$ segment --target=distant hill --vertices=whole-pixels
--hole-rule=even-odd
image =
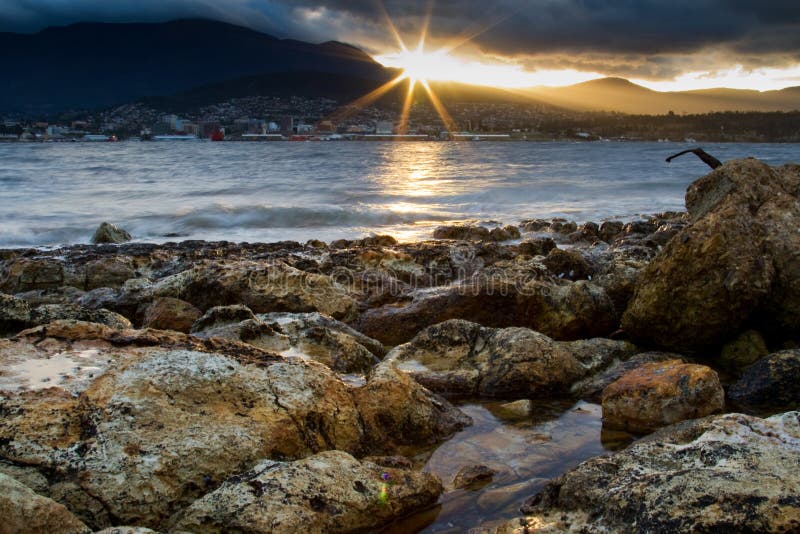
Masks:
[[[200,107],[232,99],[253,96],[271,96],[284,97],[288,96],[329,98],[341,103],[351,102],[371,92],[400,74],[397,69],[385,69],[380,77],[367,78],[346,74],[306,72],[273,73],[242,77],[197,87],[171,95],[140,99],[143,103],[158,110],[182,113],[195,110]],[[445,102],[495,103],[500,102],[520,102],[535,103],[535,99],[527,95],[520,95],[501,89],[450,82],[429,82],[439,99]],[[408,88],[407,82],[401,82],[382,96],[374,105],[399,104],[405,99]],[[418,84],[415,90],[415,101],[427,102],[428,98],[423,87]]]
[[[554,105],[576,110],[594,110],[615,111],[633,114],[665,114],[671,111],[678,113],[706,113],[716,111],[791,111],[800,109],[800,87],[794,87],[781,90],[760,92],[751,90],[723,89],[716,89],[676,92],[661,92],[648,89],[621,78],[603,78],[565,87],[551,88],[534,88],[526,92],[531,96]]]
[[[127,24],[81,23],[63,27],[51,27],[34,34],[0,33],[0,69],[3,79],[0,89],[0,110],[43,113],[73,108],[99,108],[123,103],[143,97],[169,95],[196,87],[247,76],[283,72],[316,72],[378,80],[387,77],[386,69],[361,50],[339,42],[312,44],[294,40],[283,40],[249,29],[221,22],[191,19],[160,23],[133,23]]]
[[[14,111],[34,115],[81,109],[100,109],[143,99],[156,107],[179,111],[236,97],[263,95],[282,96],[331,97],[339,101],[352,100],[370,91],[398,74],[397,70],[384,68],[359,48],[337,42],[314,44],[288,39],[280,39],[247,28],[198,18],[161,23],[80,23],[62,27],[51,27],[34,34],[0,33],[0,112]],[[431,83],[442,102],[531,102],[578,110],[604,110],[638,114],[703,113],[714,111],[784,111],[800,109],[800,87],[764,92],[723,89],[680,92],[656,92],[619,78],[606,78],[566,87],[508,91],[448,82]],[[403,99],[405,84],[386,95],[386,99]],[[425,98],[418,86],[416,98]]]

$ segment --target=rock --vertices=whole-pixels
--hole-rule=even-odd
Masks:
[[[552,232],[559,233],[565,235],[571,234],[577,230],[577,224],[573,221],[566,221],[565,219],[557,218],[552,221],[550,225],[550,229]]]
[[[391,235],[372,235],[353,242],[355,246],[364,247],[389,247],[397,245],[398,241]]]
[[[731,414],[674,425],[615,454],[591,459],[549,483],[543,491],[528,501],[522,510],[528,516],[510,522],[497,532],[523,532],[526,527],[551,532],[568,530],[574,532],[717,532],[733,530],[755,532],[791,532],[800,529],[800,506],[797,489],[800,484],[800,472],[795,467],[800,464],[800,413],[790,412],[767,419]]]
[[[670,360],[663,362],[647,363],[630,371],[604,389],[602,396],[603,423],[605,427],[639,433],[648,433],[660,427],[688,419],[701,417],[721,411],[724,406],[724,393],[716,373],[707,366],[686,364],[679,360]]]
[[[490,240],[498,242],[507,241],[515,239],[519,239],[521,235],[518,228],[514,226],[509,225],[509,226],[493,228],[490,232]]]
[[[27,487],[10,477],[0,473],[0,517],[2,521],[0,532],[24,534],[36,534],[44,532],[56,534],[91,533],[90,529],[63,506],[50,499],[37,494]]]
[[[520,225],[525,231],[532,232],[539,232],[548,229],[550,225],[550,221],[543,219],[531,219],[527,220],[523,220]]]
[[[156,330],[114,330],[99,324],[61,321],[22,332],[15,340],[0,340],[0,414],[0,460],[48,475],[47,495],[65,505],[92,528],[105,528],[116,522],[158,529],[167,527],[167,519],[229,478],[267,457],[276,460],[300,459],[325,450],[340,450],[352,453],[396,453],[398,445],[431,445],[471,422],[460,411],[396,371],[372,375],[366,385],[357,389],[347,385],[323,365],[297,359],[289,360],[245,344],[218,339],[201,339],[175,332]],[[43,367],[54,377],[46,383],[39,383]]]
[[[506,419],[512,420],[517,419],[524,419],[530,417],[533,407],[533,405],[530,399],[521,399],[516,401],[503,404],[499,406],[495,409],[494,414]]]
[[[454,226],[440,226],[435,229],[433,235],[433,239],[442,239],[468,241],[486,241],[490,240],[490,232],[487,228],[479,226],[456,225]]]
[[[359,331],[388,345],[397,345],[408,341],[424,328],[451,319],[462,319],[491,327],[522,326],[541,332],[550,337],[561,340],[600,337],[613,331],[616,327],[613,304],[602,289],[586,281],[557,285],[536,281],[519,285],[491,278],[485,282],[455,286],[418,296],[415,300],[403,306],[389,305],[364,311],[354,325]]]
[[[443,440],[472,423],[471,419],[444,399],[434,394],[392,366],[379,365],[370,373],[366,385],[354,390],[353,395],[363,422],[364,436],[368,449],[377,452],[382,452],[394,450],[401,446],[412,444],[433,444]]]
[[[29,323],[30,317],[30,307],[26,301],[11,295],[0,293],[0,334],[7,333],[15,333],[23,328]]]
[[[600,239],[608,243],[610,243],[623,232],[624,224],[620,221],[605,221],[600,225],[598,234]]]
[[[299,354],[324,364],[334,370],[343,373],[365,373],[381,360],[385,353],[383,345],[379,342],[330,317],[318,313],[300,314],[284,314],[274,313],[260,316],[261,319],[269,323],[277,323],[283,333],[287,336],[292,349],[292,354]]]
[[[188,333],[191,329],[193,324],[200,318],[202,312],[191,304],[181,300],[167,297],[163,297],[152,302],[146,309],[144,313],[143,328],[151,328]]]
[[[621,317],[633,296],[637,280],[641,271],[652,259],[655,255],[655,251],[647,247],[625,245],[623,246],[610,248],[607,253],[593,256],[594,268],[595,273],[592,277],[592,282],[603,288],[614,303],[615,315]]]
[[[411,341],[392,350],[380,366],[395,366],[432,391],[450,395],[510,398],[531,397],[542,397],[565,392],[571,383],[582,375],[582,368],[571,354],[545,335],[523,328],[494,329],[461,320],[450,320],[423,330]]]
[[[0,291],[10,294],[20,293],[35,290],[56,288],[64,285],[64,270],[63,263],[56,259],[46,258],[42,259],[18,258],[7,262],[3,262],[3,267],[0,273]]]
[[[543,262],[548,269],[556,276],[573,280],[585,279],[592,274],[592,270],[588,263],[579,252],[572,250],[565,250],[554,248],[548,254]]]
[[[148,528],[141,527],[123,526],[118,526],[116,527],[110,527],[96,532],[93,534],[158,534],[157,532]]]
[[[608,365],[598,365],[593,369],[594,373],[572,385],[570,392],[574,395],[589,402],[601,403],[602,395],[605,388],[629,372],[645,364],[683,359],[679,354],[653,351],[632,355],[624,353],[620,356],[613,357],[605,363]],[[571,343],[581,343],[576,341]]]
[[[80,298],[85,294],[85,291],[71,286],[63,286],[56,288],[35,290],[19,293],[16,296],[21,299],[25,300],[32,308],[43,304],[70,304],[77,303]]]
[[[120,288],[128,280],[133,278],[137,275],[132,259],[124,256],[110,256],[87,262],[83,268],[85,275],[85,282],[83,286],[79,286],[86,290],[90,290],[102,287]]]
[[[40,306],[31,311],[29,325],[32,326],[49,324],[55,321],[64,320],[82,321],[102,324],[117,329],[127,329],[132,327],[131,322],[123,316],[117,313],[104,309],[92,310],[76,304],[51,304]]]
[[[602,338],[595,338],[558,343],[573,355],[584,370],[584,374],[589,374],[593,375],[615,363],[627,360],[639,352],[634,345],[626,341],[614,340]]]
[[[95,244],[106,243],[113,243],[115,244],[124,243],[132,240],[131,235],[126,231],[108,222],[102,222],[92,237],[91,242]]]
[[[737,338],[723,346],[718,362],[723,367],[734,371],[738,371],[750,365],[769,354],[766,343],[760,333],[754,330],[748,330],[739,335]]]
[[[770,355],[758,361],[746,369],[740,379],[730,387],[728,394],[729,398],[736,403],[750,408],[765,409],[781,409],[792,408],[800,406],[800,357],[800,349],[781,351]]]
[[[218,533],[233,531],[274,533],[323,532],[339,533],[372,530],[410,513],[435,503],[442,491],[441,483],[433,474],[393,469],[358,461],[344,452],[328,451],[296,462],[263,461],[246,473],[231,478],[215,491],[193,503],[179,518],[173,530],[181,531]]]
[[[491,482],[494,476],[498,472],[485,465],[469,465],[461,468],[455,476],[452,485],[453,489],[477,489]]]
[[[151,291],[152,297],[173,297],[187,301],[204,311],[215,306],[242,304],[257,313],[282,312],[305,312],[318,311],[342,320],[350,320],[355,317],[356,303],[347,290],[327,276],[301,271],[280,261],[269,263],[250,261],[232,262],[200,262],[187,270],[161,280],[154,285]]]
[[[211,330],[223,326],[240,323],[247,320],[252,320],[256,319],[255,315],[251,309],[243,305],[230,305],[228,306],[216,306],[209,309],[201,317],[196,320],[191,329],[191,333],[198,333]]]
[[[547,237],[543,238],[537,238],[524,241],[518,245],[520,254],[532,256],[545,256],[552,250],[557,249],[555,241],[552,238]]]
[[[717,348],[739,333],[751,318],[783,338],[800,333],[800,235],[795,231],[800,224],[800,166],[771,167],[754,159],[730,161],[692,184],[687,192],[687,206],[693,221],[669,242],[639,276],[634,296],[622,320],[622,326],[635,341],[682,352],[700,352]]]

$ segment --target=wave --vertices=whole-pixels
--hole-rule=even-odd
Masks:
[[[348,209],[333,207],[320,207],[316,208],[300,207],[238,206],[233,207],[221,206],[212,206],[172,217],[170,225],[180,231],[206,229],[264,228],[305,228],[383,226],[410,224],[422,221],[447,220],[449,216],[420,211],[396,212],[385,209],[366,208],[356,209]]]

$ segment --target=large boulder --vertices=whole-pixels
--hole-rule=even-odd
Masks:
[[[282,312],[309,312],[318,311],[342,320],[355,319],[356,302],[349,294],[346,288],[338,284],[330,277],[299,270],[280,261],[269,262],[249,261],[225,262],[203,261],[184,271],[161,280],[154,285],[150,292],[152,297],[173,297],[189,302],[202,310],[221,305],[242,304],[257,313]]]
[[[800,407],[800,349],[782,351],[772,354],[758,361],[746,369],[740,379],[729,388],[728,395],[731,400],[738,404],[751,408],[766,410],[778,408],[783,409]]]
[[[150,330],[115,330],[100,324],[62,321],[22,332],[15,340],[0,340],[0,413],[0,459],[12,465],[26,466],[26,477],[37,481],[31,469],[48,479],[46,495],[65,505],[94,529],[117,523],[163,528],[168,518],[236,473],[243,472],[261,459],[298,459],[333,448],[359,455],[368,451],[394,452],[397,445],[433,444],[470,422],[452,405],[399,374],[372,377],[360,390],[349,386],[323,365],[298,359],[287,359],[242,343],[216,338],[202,339],[170,331]]]
[[[500,272],[497,278],[466,283],[420,294],[410,303],[403,305],[389,305],[364,311],[354,325],[359,331],[388,345],[397,345],[408,341],[424,328],[451,319],[462,319],[491,327],[519,326],[533,329],[557,340],[572,340],[607,335],[616,328],[613,303],[601,288],[587,281],[558,284],[534,281],[523,284],[505,280]]]
[[[583,374],[583,368],[568,350],[543,334],[524,328],[496,329],[461,320],[452,320],[426,328],[411,341],[392,350],[381,365],[397,367],[431,390],[450,395],[516,398],[525,397],[540,397],[565,392],[573,382]]]
[[[405,515],[435,503],[442,490],[441,482],[432,474],[384,467],[368,462],[361,463],[345,452],[327,451],[296,462],[263,461],[245,473],[232,477],[219,488],[195,502],[180,515],[174,527],[175,531],[218,533],[234,531],[273,533],[318,532],[343,533],[375,529]]]
[[[691,185],[687,193],[687,205],[693,222],[674,237],[639,276],[633,298],[622,319],[622,326],[636,341],[682,352],[696,352],[720,346],[740,332],[747,321],[756,320],[783,337],[800,332],[800,234],[796,230],[800,225],[800,166],[771,167],[757,160],[748,159],[728,162]]]
[[[730,414],[687,422],[669,427],[613,455],[593,458],[549,483],[545,489],[527,502],[521,509],[527,516],[512,520],[493,531],[499,534],[531,532],[616,532],[625,533],[648,532],[796,532],[800,526],[800,503],[798,497],[800,474],[796,467],[800,461],[800,413],[789,412],[766,419],[737,414]]]
[[[684,363],[678,359],[644,364],[627,373],[604,389],[602,396],[603,418],[603,427],[639,433],[646,433],[670,424],[719,412],[724,408],[724,393],[716,373],[707,366]]]
[[[27,534],[36,534],[44,532],[55,534],[87,534],[92,531],[71,513],[68,509],[48,498],[37,494],[32,490],[9,476],[0,473],[0,517],[3,521],[0,525],[0,532],[4,533]]]
[[[662,362],[670,360],[679,360],[683,358],[679,354],[654,351],[639,353],[634,349],[621,354],[606,362],[604,366],[594,366],[588,375],[572,385],[570,393],[589,402],[602,403],[602,394],[605,388],[629,372],[645,364],[656,362]],[[571,343],[581,343],[577,341]]]

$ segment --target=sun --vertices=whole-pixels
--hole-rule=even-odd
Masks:
[[[426,52],[422,43],[416,49],[404,49],[397,53],[381,56],[377,58],[384,66],[398,68],[402,70],[404,76],[414,81],[438,81],[453,80],[459,77],[460,62],[442,50],[431,52]]]

